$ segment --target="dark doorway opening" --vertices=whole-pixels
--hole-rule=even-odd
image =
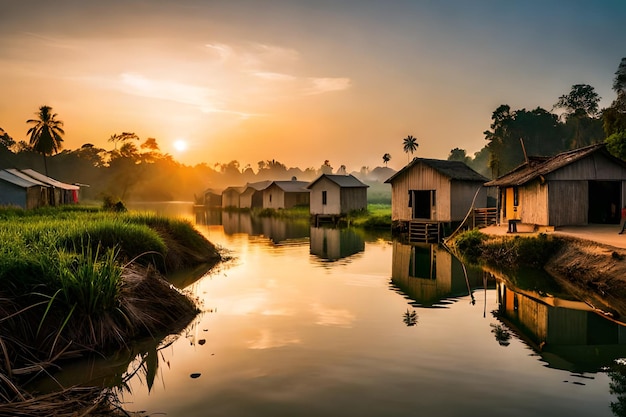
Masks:
[[[620,224],[621,181],[589,181],[589,203],[588,222],[599,224]]]
[[[431,208],[434,204],[434,190],[413,190],[413,219],[431,219]]]

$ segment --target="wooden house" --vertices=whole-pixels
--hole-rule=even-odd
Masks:
[[[203,193],[201,201],[197,202],[206,208],[217,208],[222,207],[222,194],[214,189],[206,189]]]
[[[367,190],[368,186],[352,175],[341,175],[323,174],[307,186],[310,191],[310,212],[312,216],[341,216],[356,210],[367,210]]]
[[[49,186],[33,179],[24,178],[15,175],[5,170],[0,170],[0,206],[9,206],[20,207],[26,209],[31,209],[41,207],[48,204],[48,192]]]
[[[620,208],[626,206],[626,162],[611,155],[602,143],[561,153],[552,157],[529,158],[527,162],[501,177],[485,184],[498,187],[499,211],[499,218],[502,223],[516,221],[529,224],[555,227],[569,225],[584,225],[590,223],[620,223]]]
[[[73,204],[79,202],[79,193],[80,187],[77,185],[65,183],[49,177],[31,169],[23,169],[21,172],[36,180],[48,185],[52,191],[52,196],[50,197],[51,205]]]
[[[250,209],[255,208],[263,208],[263,190],[269,186],[272,181],[265,181],[256,182],[252,183],[248,183],[244,189],[241,193],[239,198],[240,200],[239,208],[246,208]]]
[[[280,209],[285,209],[292,208],[296,206],[309,206],[310,191],[306,188],[309,183],[304,181],[291,180],[291,181],[272,181],[269,186],[263,190],[263,208]]]
[[[234,187],[230,186],[223,190],[222,195],[222,208],[240,208],[240,194],[244,191],[245,187]]]
[[[432,224],[436,227],[442,223],[462,222],[472,207],[487,207],[487,189],[482,185],[489,180],[473,170],[463,162],[420,158],[415,158],[408,164],[384,182],[392,184],[392,221],[395,229],[403,229],[413,224],[427,225]]]

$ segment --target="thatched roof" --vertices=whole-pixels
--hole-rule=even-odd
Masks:
[[[533,157],[529,158],[528,162],[523,164],[506,174],[485,184],[487,186],[520,186],[582,159],[596,152],[602,152],[605,156],[626,168],[626,163],[610,154],[606,149],[605,145],[601,143],[561,153],[551,157]]]
[[[452,180],[476,182],[486,182],[488,179],[472,169],[463,162],[459,161],[453,161],[433,159],[421,158],[416,157],[412,161],[399,171],[384,182],[387,183],[392,183],[397,178],[401,176],[418,164],[423,164],[431,168]]]

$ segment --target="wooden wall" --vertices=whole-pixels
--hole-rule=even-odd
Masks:
[[[341,214],[341,200],[340,187],[332,181],[326,178],[322,178],[314,184],[310,189],[310,214]],[[327,191],[327,201],[326,205],[322,205],[322,192]]]
[[[436,190],[436,201],[432,220],[446,222],[463,220],[469,209],[476,191],[482,184],[478,182],[471,182],[451,180],[432,168],[424,164],[416,164],[402,175],[395,178],[392,184],[392,221],[411,220],[413,214],[412,207],[409,207],[409,190]],[[477,197],[476,207],[487,207],[487,192],[484,188]]]
[[[553,181],[548,184],[549,195],[548,206],[548,223],[542,223],[557,227],[565,225],[583,225],[588,223],[589,201],[589,192],[588,181],[582,180],[578,181]]]
[[[349,188],[342,188],[340,192],[340,200],[341,214],[349,213],[350,211],[357,210],[363,210],[367,209],[367,188],[363,187],[353,187]]]
[[[450,194],[451,190],[449,178],[442,175],[437,171],[421,163],[412,167],[402,175],[395,178],[392,184],[392,220],[412,220],[412,207],[409,207],[409,190],[436,190],[435,218],[431,220],[444,221],[450,221]]]

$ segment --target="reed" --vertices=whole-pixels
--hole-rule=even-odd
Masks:
[[[219,251],[187,222],[154,215],[106,212],[90,208],[75,207],[37,210],[0,209],[0,331],[0,399],[9,402],[26,398],[18,387],[24,380],[63,359],[90,351],[104,352],[124,346],[137,338],[162,333],[172,326],[178,329],[182,323],[188,323],[198,312],[195,301],[172,287],[159,272],[180,265],[186,266],[203,263],[217,263],[221,258]]]

